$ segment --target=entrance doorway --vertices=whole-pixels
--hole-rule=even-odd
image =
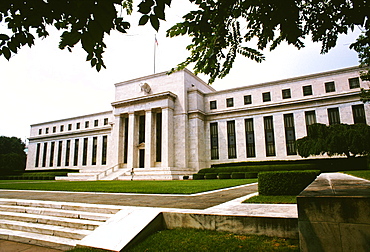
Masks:
[[[144,168],[145,160],[145,149],[139,149],[139,168]]]

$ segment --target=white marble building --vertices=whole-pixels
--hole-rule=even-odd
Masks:
[[[113,110],[105,112],[32,125],[28,153],[27,170],[74,169],[81,171],[61,179],[76,180],[123,179],[180,179],[212,164],[243,161],[299,159],[294,146],[294,140],[306,136],[306,126],[315,122],[328,124],[343,123],[370,123],[370,105],[360,102],[359,97],[360,88],[369,89],[369,83],[361,81],[357,66],[333,71],[266,83],[217,91],[187,70],[168,75],[161,73],[115,84],[115,100],[112,104]]]

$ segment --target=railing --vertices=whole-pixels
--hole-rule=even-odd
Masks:
[[[96,180],[100,180],[112,173],[119,170],[120,164],[117,164],[109,168],[104,171],[103,171],[96,175]],[[127,169],[127,171],[129,171],[132,169]]]

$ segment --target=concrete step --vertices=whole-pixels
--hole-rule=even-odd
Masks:
[[[39,234],[13,230],[5,229],[0,229],[0,239],[8,240],[13,241],[41,246],[46,247],[63,250],[67,250],[76,246],[77,240],[60,237]]]
[[[79,240],[90,234],[93,232],[89,230],[75,229],[66,227],[49,225],[36,223],[33,223],[9,220],[5,220],[1,219],[0,222],[0,229],[4,229],[35,233],[40,234],[52,236],[56,236],[66,238]]]

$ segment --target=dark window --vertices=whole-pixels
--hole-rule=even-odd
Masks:
[[[72,130],[72,124],[68,124],[68,131]]]
[[[236,147],[236,140],[235,125],[235,121],[227,121],[227,126],[228,144],[228,159],[237,158]]]
[[[313,94],[312,90],[312,86],[310,85],[306,85],[308,86],[304,86],[302,87],[303,91],[303,95],[306,96],[311,95]]]
[[[92,152],[92,165],[96,165],[97,161],[96,163],[97,155],[97,137],[93,137],[93,141]]]
[[[104,118],[104,125],[108,125],[108,118]]]
[[[62,141],[61,141],[59,141],[58,146],[58,152],[57,161],[57,165],[58,167],[61,166],[62,149],[63,143]]]
[[[306,130],[308,134],[308,126],[309,126],[316,123],[316,117],[314,109],[313,111],[307,111],[305,112],[305,116]]]
[[[76,123],[76,129],[80,129],[80,123],[78,123],[80,122]]]
[[[64,125],[61,125],[60,128],[60,132],[63,132],[64,130]]]
[[[157,113],[156,116],[156,162],[161,162],[161,158],[162,140],[162,113]]]
[[[53,129],[53,133],[57,132],[56,131],[56,126],[54,126]]]
[[[140,117],[139,115],[139,143],[144,143],[145,141],[145,115],[141,115]]]
[[[46,128],[45,130],[45,134],[48,134],[49,132],[49,128]]]
[[[289,89],[283,89],[282,92],[282,98],[285,99],[291,98],[291,90]]]
[[[82,165],[85,166],[87,165],[87,156],[88,142],[88,138],[84,138],[83,147],[83,156]]]
[[[273,117],[271,116],[267,116],[269,117],[264,117],[264,122],[265,138],[266,152],[266,156],[275,156],[275,149],[274,134],[273,121]]]
[[[262,94],[263,102],[266,102],[271,101],[271,96],[270,92],[266,92]]]
[[[213,109],[217,109],[217,101],[216,100],[214,101],[210,101],[210,109],[212,110]]]
[[[358,105],[354,105],[352,106],[352,110],[354,122],[355,124],[362,123],[366,124],[366,118],[365,116],[364,105],[362,104]]]
[[[66,151],[65,162],[65,166],[69,166],[70,156],[70,146],[71,140],[67,140],[66,145]]]
[[[354,78],[352,78],[348,79],[349,83],[349,85],[350,89],[359,88],[360,86],[360,82],[358,77]]]
[[[218,123],[216,122],[212,123],[210,123],[210,137],[211,143],[210,141],[211,147],[211,158],[212,160],[219,159],[218,141]]]
[[[226,102],[227,107],[233,107],[234,105],[233,98],[228,98],[227,97]]]
[[[36,147],[36,154],[35,167],[38,167],[39,165],[40,151],[41,145],[39,142]]]
[[[79,147],[79,139],[75,139],[74,152],[74,164],[72,165],[76,166],[78,165],[78,161]]]
[[[124,163],[127,163],[128,149],[128,132],[129,124],[128,126],[129,119],[130,118],[126,117],[124,119]]]
[[[102,152],[102,165],[106,165],[107,161],[107,138],[108,140],[107,136],[103,136]]]
[[[329,125],[341,124],[340,123],[340,118],[339,109],[337,108],[330,108],[332,109],[328,109],[328,111]]]
[[[331,82],[326,82],[325,85],[325,89],[326,93],[333,92],[335,92],[335,82],[333,81]]]
[[[94,120],[94,127],[97,127],[98,125],[98,120]]]
[[[85,121],[85,128],[88,128],[89,126],[89,121]]]
[[[255,157],[255,142],[254,131],[253,118],[249,119],[245,119],[245,127],[246,135],[247,157]]]
[[[145,149],[139,149],[139,168],[144,168],[145,164]]]
[[[43,146],[44,149],[43,150],[42,166],[43,167],[47,166],[46,165],[47,148],[47,143],[45,142]]]
[[[54,156],[55,146],[55,142],[51,142],[50,152],[50,156],[49,165],[51,167],[53,167],[54,163]]]
[[[42,129],[39,129],[38,134],[41,135],[42,133]]]
[[[296,139],[295,134],[294,119],[293,114],[285,114],[284,117],[285,134],[286,140],[286,145],[287,155],[296,155],[297,153],[295,143]]]
[[[244,98],[244,105],[252,104],[252,99],[251,95],[245,95]]]

